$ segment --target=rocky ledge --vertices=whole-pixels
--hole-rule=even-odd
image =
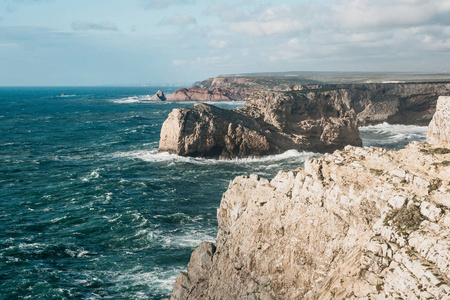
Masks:
[[[441,145],[413,142],[404,150],[394,151],[371,147],[363,148],[348,146],[344,150],[306,161],[305,167],[292,171],[283,171],[270,181],[256,175],[236,177],[230,184],[222,199],[218,213],[218,232],[216,244],[202,243],[193,253],[186,273],[181,273],[175,283],[171,299],[450,299],[450,150]],[[447,117],[450,111],[440,111]]]
[[[332,151],[347,145],[361,145],[361,141],[356,124],[356,115],[350,107],[350,100],[347,90],[326,90],[319,92],[264,92],[258,93],[240,109],[235,111],[221,109],[210,105],[198,103],[193,107],[174,109],[162,126],[159,151],[189,156],[216,157],[226,158],[256,156],[279,153],[292,149],[320,152]]]

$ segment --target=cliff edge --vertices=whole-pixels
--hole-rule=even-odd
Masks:
[[[442,96],[438,98],[436,114],[435,113],[429,126],[429,130],[427,136],[427,142],[431,144],[435,144],[444,146],[450,148],[450,96]]]
[[[162,126],[159,148],[159,152],[168,152],[188,156],[217,157],[226,158],[256,156],[281,153],[291,149],[321,152],[327,152],[342,148],[346,145],[361,145],[361,141],[356,123],[356,114],[350,107],[350,99],[348,93],[344,90],[327,90],[319,92],[264,92],[256,93],[252,100],[246,102],[244,107],[235,111],[222,109],[207,104],[199,103],[190,108],[174,109]]]
[[[202,243],[192,254],[187,273],[181,273],[176,281],[171,299],[450,299],[450,150],[442,145],[413,142],[403,150],[393,151],[371,147],[363,148],[348,146],[344,150],[306,161],[305,167],[292,171],[283,171],[270,181],[256,175],[236,177],[230,184],[222,199],[218,213],[218,232],[216,244]],[[443,130],[448,124],[441,124],[436,130]],[[448,117],[450,111],[438,111]]]

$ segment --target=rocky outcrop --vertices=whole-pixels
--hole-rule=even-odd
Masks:
[[[190,88],[188,89],[184,88],[176,91],[169,96],[167,100],[172,102],[195,101],[228,101],[233,100],[233,96],[230,92],[219,89],[212,89],[212,90],[196,88]]]
[[[450,299],[450,149],[437,145],[414,142],[401,151],[393,151],[372,147],[361,148],[349,146],[344,150],[306,161],[305,167],[292,171],[281,171],[272,181],[255,175],[237,177],[230,184],[222,199],[218,213],[218,232],[215,250],[212,244],[202,244],[192,255],[188,273],[181,273],[177,279],[171,299]]]
[[[202,103],[197,103],[191,108],[184,108],[174,109],[169,115],[168,119],[163,123],[159,147],[159,152],[169,152],[186,156],[219,157],[227,158],[232,157],[259,156],[268,154],[276,150],[273,145],[271,146],[260,125],[254,119],[231,110],[221,109],[217,107]]]
[[[350,99],[346,90],[333,90],[311,93],[306,92],[276,93],[258,93],[240,109],[235,111],[226,110],[204,104],[197,104],[192,108],[174,109],[162,126],[159,151],[189,156],[216,157],[223,158],[257,156],[279,153],[292,149],[320,152],[332,151],[347,145],[361,145],[354,112],[350,107]]]
[[[391,124],[405,124],[428,125],[435,111],[437,98],[441,95],[450,95],[450,83],[391,83],[387,84],[379,83],[374,84],[364,84],[338,85],[348,90],[351,96],[352,102],[351,106],[355,109],[358,117],[358,123],[360,126],[387,122]]]
[[[334,76],[332,80],[328,80],[324,77],[306,76],[279,76],[231,77],[222,76],[208,79],[196,84],[191,89],[181,89],[170,96],[169,101],[208,101],[237,100],[250,100],[255,92],[264,91],[280,91],[301,90],[320,91],[324,89],[346,89],[349,93],[351,100],[351,107],[357,112],[359,126],[388,122],[392,124],[405,124],[428,125],[435,111],[436,101],[439,95],[450,95],[450,84],[446,76],[447,82],[406,82],[386,83],[382,76],[378,78],[378,82],[368,83],[349,83],[355,82],[355,78],[341,78]],[[420,77],[413,77],[414,80]]]
[[[429,126],[427,138],[427,143],[433,144],[442,145],[450,148],[450,96],[441,96],[438,100],[437,105],[437,109]]]
[[[347,147],[345,151],[340,151],[307,161],[303,170],[281,172],[271,181],[254,175],[238,177],[232,181],[222,199],[218,215],[219,226],[216,249],[201,272],[198,268],[194,272],[203,274],[200,280],[198,275],[191,276],[190,271],[179,276],[171,299],[406,299],[449,299],[450,291],[450,167],[450,154],[443,154],[427,144],[413,143],[405,149],[397,152],[374,148]],[[193,252],[191,263],[203,259],[196,257],[205,251]]]
[[[158,91],[155,95],[154,94],[151,98],[151,101],[165,101],[167,100],[166,96],[165,96],[163,91],[159,90]]]

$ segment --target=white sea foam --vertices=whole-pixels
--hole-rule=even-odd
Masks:
[[[111,277],[111,281],[119,285],[124,285],[124,290],[129,289],[130,286],[148,286],[152,290],[158,293],[166,294],[170,294],[179,272],[183,270],[182,268],[174,268],[169,267],[163,268],[159,267],[155,268],[150,272],[143,272],[142,267],[137,266],[130,270],[117,273],[112,272],[108,275]],[[133,296],[133,299],[148,299],[148,295],[137,291]]]
[[[98,176],[100,176],[98,172],[99,171],[98,169],[93,171],[88,175],[86,176],[81,178],[81,179],[83,182],[87,182],[93,179],[96,179],[100,177]]]
[[[386,123],[376,125],[360,127],[360,135],[363,140],[364,146],[370,146],[372,145],[379,146],[395,144],[402,141],[406,143],[410,141],[425,141],[427,133],[428,128],[427,126],[405,125],[394,125]]]
[[[145,102],[160,103],[164,103],[166,102],[156,100],[152,100],[152,95],[139,95],[135,96],[131,96],[117,99],[112,99],[112,102],[120,104],[135,103]],[[167,97],[171,94],[167,94],[166,97]]]
[[[306,159],[310,157],[321,155],[317,153],[304,151],[300,152],[296,150],[289,150],[281,154],[258,157],[228,159],[216,159],[202,158],[186,157],[166,152],[158,153],[156,149],[151,150],[141,150],[125,152],[121,152],[113,154],[114,157],[126,157],[140,159],[149,162],[181,162],[197,164],[235,164],[265,162],[276,162],[294,158],[302,158]]]

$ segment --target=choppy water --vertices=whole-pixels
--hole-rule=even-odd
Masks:
[[[237,175],[255,173],[271,178],[280,170],[298,168],[307,158],[318,154],[292,151],[279,155],[262,158],[224,161],[180,157],[175,155],[157,153],[161,124],[174,107],[193,105],[189,103],[144,102],[158,89],[145,87],[71,88],[0,88],[0,299],[162,299],[168,296],[179,271],[185,270],[191,252],[202,240],[214,241],[217,228],[216,212],[222,195],[231,179]],[[395,149],[403,147],[411,140],[425,140],[426,127],[382,125],[361,128],[361,134],[365,145],[375,145]],[[225,108],[240,107],[242,103],[220,103]],[[176,87],[163,87],[165,94],[175,91]]]

